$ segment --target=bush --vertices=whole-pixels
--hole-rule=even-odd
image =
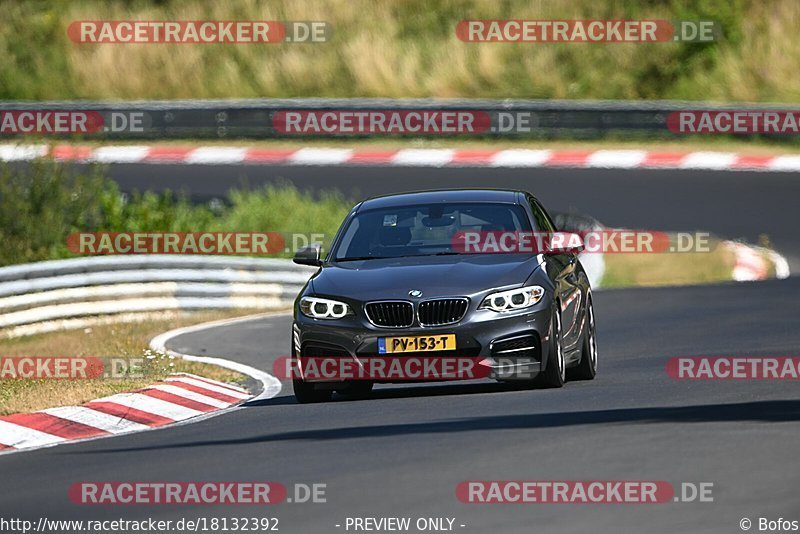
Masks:
[[[288,185],[268,186],[255,191],[233,190],[224,204],[215,209],[205,205],[192,204],[186,197],[167,191],[163,193],[146,192],[127,195],[120,193],[116,183],[106,177],[101,166],[89,166],[85,172],[76,172],[73,168],[48,160],[37,160],[29,165],[19,166],[0,165],[0,265],[4,265],[70,257],[66,244],[69,233],[84,231],[154,232],[253,231],[320,233],[331,239],[350,206],[338,193],[324,192],[317,197]]]
[[[98,227],[104,220],[103,207],[111,191],[108,183],[97,168],[90,168],[86,174],[71,174],[67,168],[48,161],[41,160],[24,169],[0,165],[0,264],[9,264],[65,257],[69,255],[66,245],[66,236],[73,231]]]

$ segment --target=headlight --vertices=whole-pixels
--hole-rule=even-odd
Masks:
[[[315,297],[303,297],[300,302],[300,311],[306,316],[317,319],[340,319],[348,315],[353,313],[351,309],[346,303],[334,300]]]
[[[531,286],[516,289],[493,293],[488,295],[483,301],[478,309],[488,309],[497,312],[506,312],[529,307],[539,302],[543,296],[545,292],[544,288],[537,286]]]

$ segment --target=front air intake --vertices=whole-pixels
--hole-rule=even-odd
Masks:
[[[412,326],[414,317],[412,304],[404,301],[383,301],[368,303],[365,308],[367,317],[372,324],[380,327],[395,328],[399,328]]]
[[[425,326],[439,326],[457,323],[463,318],[466,313],[468,306],[468,300],[465,298],[449,298],[447,299],[437,299],[424,301],[419,304],[418,309],[418,316],[420,325]]]

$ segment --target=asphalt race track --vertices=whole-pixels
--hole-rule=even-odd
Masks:
[[[663,371],[667,358],[674,355],[794,355],[800,339],[795,316],[800,279],[783,281],[685,289],[641,289],[601,292],[596,297],[602,368],[596,382],[570,383],[563,390],[514,390],[488,382],[466,385],[380,386],[373,400],[336,402],[322,405],[296,405],[288,390],[271,400],[196,424],[129,436],[39,450],[0,458],[3,481],[0,498],[3,515],[98,518],[127,517],[236,516],[243,508],[113,507],[79,507],[66,499],[69,484],[87,480],[269,480],[327,484],[328,504],[284,504],[258,512],[278,516],[284,532],[336,532],[347,516],[411,515],[454,516],[465,532],[711,532],[735,532],[742,517],[791,517],[798,514],[797,436],[800,429],[800,405],[795,382],[676,382]],[[714,483],[714,503],[639,505],[466,505],[455,500],[457,482],[478,479],[635,479]],[[282,316],[175,338],[171,347],[206,355],[220,355],[270,370],[272,359],[288,351],[289,317]]]
[[[260,516],[278,516],[282,533],[342,533],[347,516],[455,517],[455,531],[542,533],[663,533],[740,532],[739,520],[749,518],[758,532],[758,518],[800,520],[798,449],[800,410],[797,381],[676,381],[665,373],[668,357],[711,355],[758,356],[799,355],[798,314],[799,277],[786,280],[698,287],[601,291],[595,295],[601,366],[595,382],[571,382],[562,390],[516,389],[490,382],[415,386],[379,386],[370,401],[342,400],[320,405],[296,405],[288,385],[278,397],[194,424],[0,457],[0,516],[103,519]],[[148,181],[137,182],[139,187],[196,180],[193,194],[218,196],[234,173],[248,173],[251,185],[280,176],[306,186],[349,184],[367,194],[388,191],[404,172],[403,188],[478,185],[527,187],[555,211],[573,208],[590,213],[610,225],[676,230],[708,229],[726,237],[768,235],[796,270],[800,253],[796,207],[800,181],[791,174],[655,171],[433,169],[176,167],[147,165]],[[78,481],[176,481],[270,481],[327,484],[327,504],[282,504],[270,507],[78,506],[68,500],[67,487]],[[468,505],[455,498],[456,484],[466,480],[666,480],[679,490],[681,483],[713,483],[713,502],[642,505]],[[290,317],[276,316],[173,338],[170,348],[195,354],[224,357],[270,371],[274,358],[289,353]],[[131,170],[123,165],[112,168],[112,175],[129,188]],[[568,194],[577,198],[574,206],[565,204]]]

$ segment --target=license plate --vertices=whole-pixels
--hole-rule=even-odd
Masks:
[[[445,334],[443,335],[415,336],[410,336],[378,338],[378,350],[380,354],[385,354],[409,352],[423,352],[452,350],[456,348],[456,338],[455,334]]]

